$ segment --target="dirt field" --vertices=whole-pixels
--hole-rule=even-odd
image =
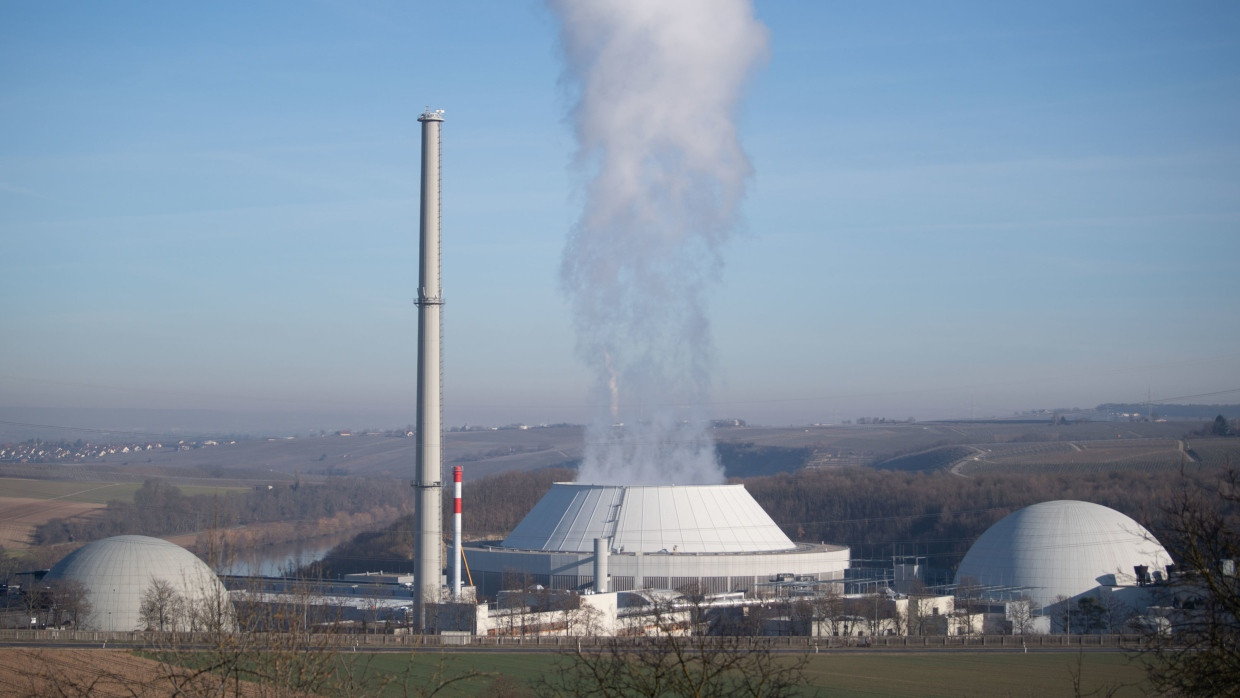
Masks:
[[[0,478],[0,544],[9,549],[23,549],[30,546],[30,537],[35,527],[54,518],[66,518],[86,515],[103,508],[110,499],[132,499],[134,491],[141,485],[133,483],[85,482],[25,479],[21,478]]]
[[[158,690],[162,673],[156,662],[135,657],[126,651],[51,649],[10,649],[0,654],[0,694],[17,697],[58,695],[71,696],[156,696],[171,694],[170,689]],[[144,684],[151,685],[151,690],[141,690]]]
[[[118,482],[39,479],[32,479],[16,477],[7,477],[0,480],[0,494],[8,497],[53,500],[65,500],[101,504],[113,499],[132,500],[134,492],[140,487],[142,483],[122,481]]]
[[[9,649],[0,653],[0,695],[18,698],[32,698],[46,696],[64,696],[68,698],[151,698],[176,695],[221,695],[220,686],[214,676],[206,682],[178,680],[180,691],[176,690],[168,668],[154,661],[137,657],[126,650],[80,649]],[[228,683],[227,695],[256,696],[265,695],[260,686],[244,682]]]
[[[76,501],[69,499],[38,499],[26,497],[16,497],[0,496],[0,544],[8,549],[21,549],[30,546],[30,537],[36,527],[54,518],[65,518],[84,515],[103,508],[105,504]]]
[[[133,501],[134,493],[143,486],[138,482],[93,482],[12,478],[0,478],[0,545],[10,550],[27,548],[30,544],[30,537],[35,527],[54,518],[66,518],[88,515],[105,507],[107,502],[112,500]],[[204,485],[178,485],[185,495],[210,494],[245,488]],[[194,541],[191,533],[189,543]]]

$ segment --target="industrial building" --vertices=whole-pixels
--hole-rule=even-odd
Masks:
[[[493,596],[501,589],[539,584],[551,589],[593,590],[600,593],[644,589],[682,589],[690,586],[710,594],[749,590],[776,579],[841,580],[849,564],[849,548],[837,545],[793,543],[741,485],[635,486],[556,483],[504,541],[498,543],[466,545],[466,556],[480,595]]]

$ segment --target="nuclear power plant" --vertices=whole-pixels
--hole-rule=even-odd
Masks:
[[[460,558],[464,552],[480,594],[493,595],[511,583],[603,593],[651,588],[676,589],[692,586],[706,593],[740,592],[781,577],[814,581],[841,580],[849,564],[849,549],[843,546],[793,543],[741,485],[636,486],[557,483],[505,540],[497,544],[460,547],[460,470],[454,472],[455,493],[452,600],[460,599]],[[418,119],[422,126],[420,250],[418,299],[418,353],[416,474],[414,485],[418,490],[415,539],[416,617],[426,626],[427,605],[444,600],[441,503],[441,413],[440,138],[443,110],[427,110]]]
[[[810,581],[842,580],[849,565],[849,548],[837,545],[793,543],[741,485],[625,486],[556,483],[505,540],[495,545],[470,545],[465,550],[480,593],[491,595],[509,586],[537,584],[552,589],[585,589],[600,593],[646,589],[695,589],[706,595],[742,591],[779,579]]]
[[[418,118],[422,125],[421,194],[416,468],[417,508],[415,539],[415,624],[423,633],[444,629],[442,606],[471,605],[479,597],[499,598],[504,591],[536,589],[588,595],[616,613],[617,594],[688,590],[718,600],[725,595],[746,604],[772,596],[771,587],[790,582],[800,594],[849,591],[850,550],[847,546],[792,541],[740,484],[661,485],[556,483],[504,540],[461,545],[461,471],[454,467],[452,578],[450,587],[444,578],[442,500],[440,213],[440,131],[444,111],[428,109]],[[1065,602],[1104,592],[1131,597],[1135,608],[1149,603],[1139,585],[1125,570],[1164,567],[1170,559],[1149,533],[1119,512],[1085,502],[1048,502],[1013,513],[982,536],[960,565],[957,583],[979,584],[985,600],[997,609],[986,613],[954,614],[949,588],[932,594],[936,615],[954,618],[943,633],[973,633],[1002,627],[1013,603],[1024,603],[1044,619]],[[474,609],[472,632],[495,634],[499,627],[483,605]],[[907,588],[890,589],[884,580],[861,580],[890,595],[909,618]],[[875,618],[873,627],[857,633],[909,633],[909,626],[895,620],[885,627]],[[461,562],[471,573],[471,593],[462,593]]]
[[[910,634],[1031,634],[1070,631],[1059,623],[1084,601],[1109,607],[1121,604],[1144,615],[1178,582],[1170,556],[1149,531],[1122,513],[1090,502],[1048,501],[1013,512],[986,530],[960,562],[954,583],[917,589],[910,578],[890,579],[850,567],[850,548],[838,544],[793,542],[741,484],[649,485],[557,482],[504,540],[462,545],[462,471],[453,467],[453,543],[450,566],[444,562],[442,504],[440,209],[440,132],[443,110],[427,110],[420,116],[422,140],[417,413],[415,489],[414,575],[369,573],[327,583],[314,593],[315,603],[340,608],[337,623],[369,618],[408,623],[413,632],[494,635],[647,632],[642,610],[664,601],[683,615],[689,603],[701,603],[713,613],[742,615],[755,605],[835,596],[874,604],[872,618],[848,610],[798,626],[797,634],[821,636],[880,636]],[[153,625],[142,607],[157,581],[196,610],[168,622],[167,629],[202,629],[205,617],[217,628],[235,629],[233,597],[250,606],[266,603],[281,609],[294,601],[282,579],[259,580],[271,588],[227,591],[213,571],[187,551],[166,541],[138,536],[123,536],[94,542],[68,555],[42,578],[49,583],[80,584],[90,608],[76,621],[83,630],[129,632]],[[792,612],[785,619],[749,630],[779,635],[791,628]],[[956,587],[971,589],[965,608],[955,608]],[[588,616],[600,623],[588,631],[575,624]],[[879,600],[892,604],[889,614],[879,618]],[[462,566],[471,575],[470,588],[462,588]],[[930,619],[914,630],[913,618]],[[593,612],[573,615],[587,605]]]

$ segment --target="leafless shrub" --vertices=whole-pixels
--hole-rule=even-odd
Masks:
[[[779,656],[766,638],[745,636],[712,636],[692,631],[701,627],[706,608],[695,597],[653,601],[642,615],[633,617],[621,633],[599,645],[580,645],[566,654],[559,670],[551,672],[538,683],[535,691],[542,696],[575,695],[605,698],[637,696],[695,696],[701,698],[744,696],[772,698],[797,694],[805,685],[806,655]]]
[[[1237,574],[1237,564],[1240,560],[1240,472],[1230,468],[1211,491],[1186,481],[1183,491],[1167,509],[1168,530],[1160,537],[1180,568],[1168,586],[1163,616],[1151,618],[1145,625],[1143,656],[1152,682],[1157,690],[1187,696],[1240,696],[1240,578]]]

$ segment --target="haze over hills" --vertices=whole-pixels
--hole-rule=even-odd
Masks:
[[[0,406],[0,441],[19,441],[32,438],[77,440],[104,442],[134,438],[248,437],[253,438],[324,435],[344,430],[359,433],[406,429],[413,421],[413,408],[404,420],[389,410],[357,411],[250,411],[190,409],[90,408],[65,408]],[[1057,416],[1095,421],[1142,419],[1152,416],[1177,421],[1212,418],[1220,414],[1229,419],[1240,417],[1240,404],[1174,404],[1106,403],[1093,408],[1033,409],[1022,413],[993,418],[1002,420],[1021,419],[1051,419]],[[840,416],[841,423],[895,422],[908,420],[906,414]],[[454,431],[468,428],[513,425],[446,424],[444,429]],[[768,425],[774,427],[801,426],[793,423]],[[526,426],[542,426],[544,422],[528,421]]]
[[[404,424],[391,411],[249,411],[196,409],[87,408],[28,407],[0,406],[0,440],[35,438],[90,438],[90,433],[119,437],[137,434],[160,436],[182,435],[193,436],[245,435],[258,437],[317,434],[321,431],[334,431],[345,428],[363,430],[373,427],[398,428],[413,421],[413,408]]]
[[[866,466],[904,470],[937,469],[970,458],[1006,463],[1036,461],[1036,443],[1080,450],[1084,444],[1116,442],[1133,452],[1110,451],[1114,461],[1140,456],[1150,462],[1174,467],[1196,433],[1208,433],[1208,421],[1065,421],[1029,419],[941,422],[876,421],[862,424],[793,427],[719,426],[712,430],[727,477],[747,477],[814,467],[845,467]],[[408,478],[412,473],[416,442],[401,429],[384,432],[335,432],[296,437],[222,438],[186,438],[137,435],[131,438],[143,449],[104,452],[98,449],[41,457],[11,452],[3,458],[5,472],[10,475],[79,479],[93,479],[106,472],[110,477],[139,480],[156,475],[189,481],[220,479],[254,481],[316,480],[344,476]],[[582,456],[585,437],[582,426],[479,429],[444,433],[444,466],[465,465],[469,480],[499,473],[554,467],[576,467]],[[102,443],[109,434],[60,435],[54,440]],[[1070,459],[1059,453],[1058,461],[1082,462],[1083,455]]]

